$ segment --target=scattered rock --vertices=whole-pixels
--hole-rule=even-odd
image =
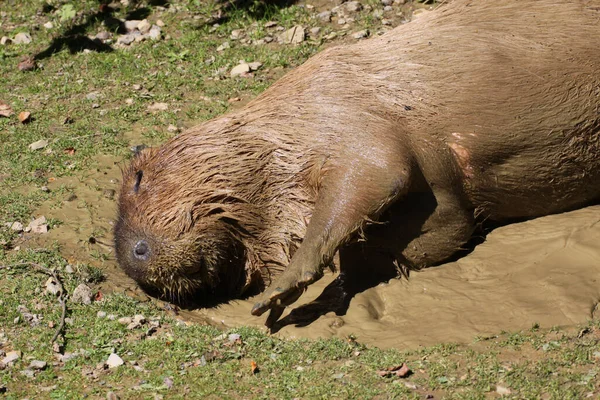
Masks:
[[[13,39],[13,42],[16,44],[28,44],[32,42],[32,39],[29,33],[24,32],[20,32],[22,33],[18,33]]]
[[[305,32],[303,26],[297,25],[287,30],[280,35],[280,41],[287,44],[297,44],[302,43],[305,39]]]
[[[31,227],[31,233],[48,233],[48,225],[37,225],[39,226],[35,226]]]
[[[25,72],[30,71],[31,71],[37,68],[37,65],[34,58],[32,57],[27,57],[19,63],[17,67],[19,71]]]
[[[32,360],[28,368],[34,370],[43,370],[46,368],[47,364],[47,362],[38,360]]]
[[[323,38],[326,40],[332,40],[336,38],[337,37],[337,33],[336,32],[332,32],[330,33]]]
[[[279,24],[275,21],[269,21],[264,24],[265,29],[266,28],[271,28],[276,26]]]
[[[138,23],[137,28],[142,34],[145,34],[149,32],[152,26],[148,21],[149,20],[145,19],[141,21]]]
[[[122,317],[118,319],[118,322],[123,325],[126,325],[131,324],[132,320],[132,318],[130,317]]]
[[[106,362],[106,364],[110,369],[115,368],[124,364],[124,362],[121,357],[114,353],[111,353]]]
[[[95,37],[96,39],[104,41],[110,39],[112,35],[110,32],[106,31],[102,31],[98,33],[97,33]]]
[[[28,309],[23,305],[18,305],[17,310],[20,314],[24,321],[28,322],[30,326],[34,327],[40,325],[43,318],[41,315],[37,314],[30,313]]]
[[[132,84],[132,88],[137,91],[140,90],[141,90],[142,86],[143,85],[138,84],[134,84],[133,86]]]
[[[176,133],[179,132],[179,128],[176,126],[172,124],[169,124],[167,128],[167,131],[172,133]]]
[[[74,359],[78,357],[78,354],[76,353],[66,352],[63,354],[59,354],[60,360],[62,363],[67,362]]]
[[[33,151],[42,149],[46,147],[49,143],[48,140],[43,139],[32,143],[28,146],[30,150],[34,150]]]
[[[158,19],[156,22],[156,24],[157,26],[162,28],[163,26],[164,28],[165,24],[162,20]]]
[[[320,33],[321,29],[320,27],[314,27],[310,29],[310,33],[313,37],[318,35]]]
[[[168,104],[166,103],[154,103],[150,105],[149,105],[147,109],[151,112],[164,111],[168,110]]]
[[[39,226],[44,226],[49,221],[46,221],[46,217],[43,216],[43,215],[40,217],[35,219],[29,223],[29,227],[33,230],[33,228],[35,228]]]
[[[11,351],[7,353],[6,354],[6,355],[0,362],[5,365],[10,365],[16,361],[21,358],[22,354],[21,351],[15,350],[17,351]]]
[[[245,63],[244,63],[237,65],[230,71],[230,75],[232,78],[238,76],[243,76],[247,74],[251,71],[249,64]]]
[[[74,303],[79,303],[87,305],[91,304],[93,297],[93,293],[90,287],[84,284],[79,284],[75,289],[72,294],[71,299]]]
[[[509,395],[513,392],[508,388],[506,387],[501,385],[497,385],[496,388],[496,393],[497,393],[502,396],[507,395]]]
[[[65,267],[65,273],[69,274],[73,274],[75,271],[72,265],[71,264],[67,264]]]
[[[23,231],[23,227],[24,228],[22,223],[15,221],[10,227],[10,229],[17,232],[17,233],[21,233]]]
[[[233,343],[241,339],[241,335],[237,334],[230,334],[228,337],[229,342],[232,343]]]
[[[362,31],[358,31],[352,34],[352,37],[355,39],[360,39],[368,37],[369,33],[369,31],[367,30],[360,30]]]
[[[274,38],[271,36],[266,36],[261,40],[264,40],[265,43],[269,43],[273,42]]]
[[[238,40],[242,37],[244,36],[244,31],[241,29],[236,29],[232,31],[230,36],[231,40]]]
[[[133,319],[133,321],[139,324],[143,324],[147,321],[146,320],[145,316],[140,314],[136,314]]]
[[[381,4],[385,6],[390,6],[392,5],[394,1],[392,0],[381,0]]]
[[[117,40],[117,44],[128,45],[129,45],[135,41],[135,35],[131,34],[127,34],[123,35],[120,35],[118,39]]]
[[[388,12],[393,10],[392,6],[385,6],[383,10],[383,11]]]
[[[44,24],[43,23],[44,28],[49,29],[53,29],[53,27],[54,27],[52,22],[50,21],[49,21]]]
[[[220,52],[224,51],[226,49],[230,48],[229,42],[224,42],[219,46],[217,47],[217,51]]]
[[[14,113],[11,107],[7,104],[1,101],[0,102],[0,117],[9,117]]]
[[[137,20],[128,20],[124,21],[124,26],[127,31],[128,32],[132,32],[138,28],[138,25],[143,21]]]
[[[27,111],[23,111],[18,114],[18,118],[21,123],[25,124],[31,121],[31,113]]]
[[[362,4],[360,2],[356,1],[350,1],[346,3],[345,4],[345,9],[349,12],[357,12],[362,10],[363,8]]]
[[[317,15],[317,19],[318,19],[322,22],[330,22],[332,18],[332,12],[330,11],[325,11],[318,14]]]
[[[132,105],[134,103],[134,99],[133,98],[129,98],[125,100],[125,103],[128,105]]]
[[[381,20],[382,25],[390,26],[392,24],[391,20],[387,19],[386,20],[385,18]]]
[[[20,374],[26,376],[28,378],[34,378],[35,372],[33,370],[29,369],[25,369],[21,371],[20,370]]]
[[[53,295],[57,295],[61,293],[60,285],[55,281],[53,277],[49,277],[51,278],[48,278],[45,284],[45,292],[50,294]]]
[[[8,37],[4,36],[0,38],[0,45],[6,45],[11,43],[13,41]]]
[[[42,186],[40,189],[41,191],[45,193],[49,193],[50,191],[50,189],[46,186]]]
[[[86,99],[90,101],[94,101],[99,99],[100,93],[96,91],[92,92],[91,92],[87,94],[86,95]]]
[[[162,35],[160,27],[156,25],[153,25],[149,32],[147,36],[152,40],[160,40]],[[168,35],[167,38],[168,40]]]
[[[248,63],[248,65],[250,69],[250,71],[255,71],[261,68],[263,64],[260,62],[250,62],[252,63]]]

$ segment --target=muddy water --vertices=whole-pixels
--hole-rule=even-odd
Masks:
[[[288,315],[277,334],[284,337],[306,337],[311,338],[354,335],[362,342],[383,347],[411,348],[442,342],[469,342],[479,335],[491,335],[504,330],[529,329],[535,322],[544,327],[571,325],[584,322],[600,314],[596,306],[600,300],[600,205],[567,213],[545,217],[496,229],[470,254],[456,261],[411,274],[410,279],[396,279],[359,293],[352,299],[344,316],[329,312],[323,315],[315,314],[309,326],[301,326],[307,322]],[[117,190],[120,177],[120,163],[110,157],[99,157],[93,167],[81,178],[61,178],[47,185],[62,196],[62,201],[45,204],[35,214],[60,219],[64,223],[42,236],[28,236],[24,246],[37,247],[58,243],[64,256],[72,262],[84,262],[98,266],[106,272],[109,279],[98,288],[104,292],[119,291],[140,298],[146,297],[116,266],[113,255],[111,230],[117,207],[106,190]],[[229,302],[216,308],[184,311],[180,314],[184,319],[226,327],[244,325],[262,326],[264,319],[250,316],[253,299]],[[301,305],[311,304],[335,278],[330,274],[312,286],[294,307],[298,310],[311,310]]]

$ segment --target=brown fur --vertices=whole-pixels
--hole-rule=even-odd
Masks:
[[[305,284],[317,278],[320,270],[331,262],[334,252],[387,210],[405,207],[405,224],[392,235],[384,226],[379,234],[392,244],[403,244],[394,254],[402,266],[427,266],[449,257],[469,239],[477,216],[498,221],[539,216],[578,207],[600,198],[600,12],[595,1],[522,0],[472,1],[458,0],[380,37],[349,46],[325,50],[289,74],[240,111],[198,125],[156,149],[147,150],[133,160],[124,172],[115,237],[118,260],[125,270],[143,284],[177,296],[199,289],[212,290],[223,287],[230,296],[239,295],[253,284],[262,288],[289,266],[282,286],[299,286],[301,273],[308,273]],[[147,262],[137,262],[130,253],[139,239],[150,241],[151,255]],[[434,197],[434,211],[425,212],[407,199],[424,193]],[[137,171],[144,171],[138,190],[134,191]],[[417,225],[410,223],[423,214]]]

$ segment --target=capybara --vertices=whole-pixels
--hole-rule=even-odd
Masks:
[[[172,299],[199,292],[240,296],[251,288],[266,289],[252,311],[256,316],[271,311],[266,324],[274,324],[285,308],[299,297],[307,285],[320,278],[338,250],[358,240],[369,242],[370,227],[391,225],[390,210],[404,210],[405,219],[394,218],[394,236],[384,235],[386,242],[403,244],[393,255],[400,268],[426,267],[449,258],[469,240],[479,220],[502,221],[535,217],[580,207],[600,199],[600,7],[598,1],[570,0],[513,0],[479,1],[455,0],[379,37],[323,51],[282,78],[244,108],[193,127],[159,147],[142,151],[124,171],[115,234],[117,262],[143,287],[156,289]]]

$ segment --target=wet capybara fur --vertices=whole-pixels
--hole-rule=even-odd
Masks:
[[[597,1],[534,0],[454,1],[379,37],[321,52],[288,74],[244,108],[193,127],[159,147],[142,151],[124,172],[115,235],[117,260],[125,271],[145,288],[153,288],[173,300],[199,292],[241,296],[250,289],[266,290],[252,311],[257,316],[271,309],[271,323],[280,316],[283,308],[296,300],[307,285],[319,278],[338,250],[350,243],[378,240],[386,244],[400,270],[429,266],[449,258],[469,240],[479,220],[502,221],[535,217],[580,207],[600,199],[600,8]]]

